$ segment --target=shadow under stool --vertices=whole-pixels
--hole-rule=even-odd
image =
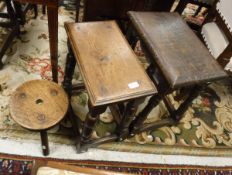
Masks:
[[[128,128],[135,115],[138,104],[146,97],[157,93],[156,88],[137,59],[133,51],[124,37],[115,21],[106,21],[102,22],[69,23],[65,23],[68,39],[69,52],[67,56],[65,75],[63,85],[70,96],[72,88],[72,78],[75,66],[77,63],[84,84],[78,86],[80,90],[85,87],[89,98],[88,103],[89,111],[84,122],[80,139],[77,144],[79,152],[87,150],[88,147],[93,147],[101,143],[117,140],[123,140],[128,136],[129,132]],[[104,113],[107,107],[109,107],[114,117],[117,118],[118,126],[114,134],[98,139],[92,140],[91,137],[92,132],[100,114]],[[128,103],[124,105],[126,101]]]
[[[47,130],[59,123],[63,118],[67,112],[68,108],[68,98],[65,92],[62,87],[55,83],[45,80],[33,80],[24,83],[15,90],[11,97],[10,102],[10,112],[12,117],[16,123],[25,128],[31,130],[35,131],[39,131],[41,136],[42,150],[45,156],[49,154],[49,150],[48,139],[46,130]]]
[[[151,97],[147,105],[138,115],[135,120],[131,123],[130,128],[131,135],[145,131],[148,131],[163,126],[177,124],[184,114],[193,100],[198,96],[200,91],[205,90],[216,93],[211,89],[206,86],[211,82],[229,77],[224,70],[212,56],[207,49],[194,33],[177,13],[157,12],[128,12],[134,30],[141,43],[142,48],[150,64],[146,71],[155,84],[158,90],[158,94]],[[151,110],[157,105],[162,99],[169,113],[169,117],[168,117],[156,122],[148,124],[143,124]],[[176,110],[171,104],[167,96],[168,95],[176,91],[180,92],[174,99],[183,101]],[[129,41],[132,43],[135,41]]]

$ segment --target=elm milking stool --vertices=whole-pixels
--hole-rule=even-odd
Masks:
[[[65,75],[63,85],[69,94],[72,87],[71,81],[76,62],[77,63],[85,86],[89,97],[88,104],[89,110],[83,126],[80,141],[80,149],[77,151],[83,151],[90,147],[92,147],[105,142],[125,139],[129,133],[128,130],[129,125],[133,119],[136,111],[137,105],[146,97],[158,93],[154,85],[137,59],[137,58],[124,37],[115,21],[105,21],[103,22],[68,23],[64,24],[68,35],[69,45],[69,52],[67,56]],[[116,133],[98,140],[91,140],[90,138],[95,124],[100,114],[104,112],[108,106],[110,107],[112,114],[116,117],[122,119],[119,123]],[[123,102],[127,102],[125,109],[120,111],[118,105],[123,106]]]
[[[150,99],[148,105],[141,112],[133,122],[130,127],[131,134],[137,133],[148,130],[154,129],[161,126],[175,124],[180,120],[194,98],[198,96],[200,91],[206,89],[208,82],[214,81],[228,77],[228,76],[223,69],[211,55],[207,49],[203,44],[177,13],[155,12],[128,12],[129,16],[136,33],[142,43],[142,47],[150,63],[151,63],[147,70],[150,77],[156,85],[159,93],[151,98]],[[163,100],[171,117],[169,117],[154,123],[143,125],[143,122],[153,107],[157,105],[161,99]],[[176,90],[180,90],[180,94],[176,97],[185,97],[177,110],[170,103],[166,96]]]
[[[25,83],[18,87],[12,95],[10,101],[10,112],[12,117],[16,123],[25,128],[30,130],[39,131],[41,136],[42,149],[44,155],[49,155],[49,150],[48,139],[46,130],[54,126],[62,120],[66,113],[68,108],[68,99],[66,94],[64,90],[58,84],[45,80],[32,80]]]

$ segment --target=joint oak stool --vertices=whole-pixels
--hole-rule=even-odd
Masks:
[[[130,126],[130,131],[132,135],[140,132],[157,128],[162,126],[176,124],[181,119],[191,103],[199,94],[200,91],[207,88],[208,82],[214,81],[228,77],[228,76],[223,69],[211,55],[207,49],[203,44],[177,13],[157,12],[128,12],[134,30],[141,42],[142,48],[145,53],[150,65],[147,70],[150,77],[156,85],[159,93],[151,98],[144,110],[139,113],[137,117]],[[143,125],[143,123],[152,109],[161,101],[159,100],[163,100],[171,117],[169,117],[154,123]],[[179,98],[185,97],[177,110],[170,103],[166,96],[176,90],[180,90]]]
[[[69,23],[65,23],[65,28],[68,35],[69,45],[69,52],[67,56],[65,75],[63,85],[69,95],[71,94],[72,84],[71,82],[76,62],[80,71],[80,72],[89,97],[88,104],[89,110],[83,126],[80,141],[80,147],[77,151],[83,151],[90,147],[113,140],[123,140],[128,136],[129,132],[128,128],[132,120],[134,119],[137,106],[143,98],[157,93],[156,88],[137,59],[133,51],[124,37],[115,21],[105,21],[103,22]],[[95,124],[98,119],[99,115],[105,111],[108,106],[115,117],[120,118],[119,124],[115,134],[102,138],[99,140],[91,140],[91,135]],[[123,102],[128,102],[125,107]]]
[[[45,80],[32,80],[25,83],[18,87],[12,95],[10,101],[10,112],[12,117],[16,123],[25,128],[30,130],[39,131],[41,136],[42,149],[45,156],[49,154],[49,150],[48,139],[46,130],[54,126],[62,120],[66,113],[68,109],[68,98],[64,90],[58,84]]]

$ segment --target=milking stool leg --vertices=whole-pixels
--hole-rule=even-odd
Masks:
[[[41,132],[40,130],[41,141],[42,147],[43,155],[46,156],[49,154],[49,149],[48,138],[46,130],[42,130]]]

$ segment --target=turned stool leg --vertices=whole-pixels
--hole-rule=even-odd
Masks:
[[[149,114],[152,110],[152,109],[158,105],[161,100],[161,97],[159,95],[155,95],[153,96],[149,99],[148,103],[145,107],[138,115],[139,116],[136,116],[135,120],[131,123],[130,128],[131,136],[133,136],[136,132],[136,130],[137,132],[142,124],[143,126],[143,123],[146,119]]]
[[[67,55],[66,59],[65,74],[64,78],[63,83],[62,82],[63,87],[69,96],[69,97],[71,96],[72,86],[72,78],[73,76],[76,63],[76,60],[73,54],[73,52],[70,46],[69,40],[67,44],[68,45],[68,49],[69,53]]]
[[[43,131],[40,131],[41,141],[42,147],[43,155],[46,156],[49,154],[49,148],[48,139],[47,132],[45,130],[41,130]]]
[[[121,141],[125,139],[129,134],[129,127],[132,122],[133,121],[135,117],[135,113],[137,112],[138,106],[138,105],[144,101],[144,99],[137,99],[139,100],[134,100],[127,103],[126,108],[124,112],[122,120],[116,131],[118,135],[118,140]]]
[[[204,84],[203,86],[195,86],[190,90],[189,95],[186,100],[182,103],[176,111],[173,111],[172,115],[171,113],[171,118],[176,119],[174,120],[179,121],[183,116],[183,115],[187,110],[191,104],[194,99],[198,96],[201,90],[205,88]]]
[[[80,147],[78,151],[79,152],[86,151],[88,147],[88,145],[84,145],[90,141],[90,138],[93,131],[93,129],[98,118],[100,114],[101,114],[106,111],[106,106],[93,107],[90,101],[88,101],[89,111],[86,117],[83,128],[81,135],[80,142]]]

